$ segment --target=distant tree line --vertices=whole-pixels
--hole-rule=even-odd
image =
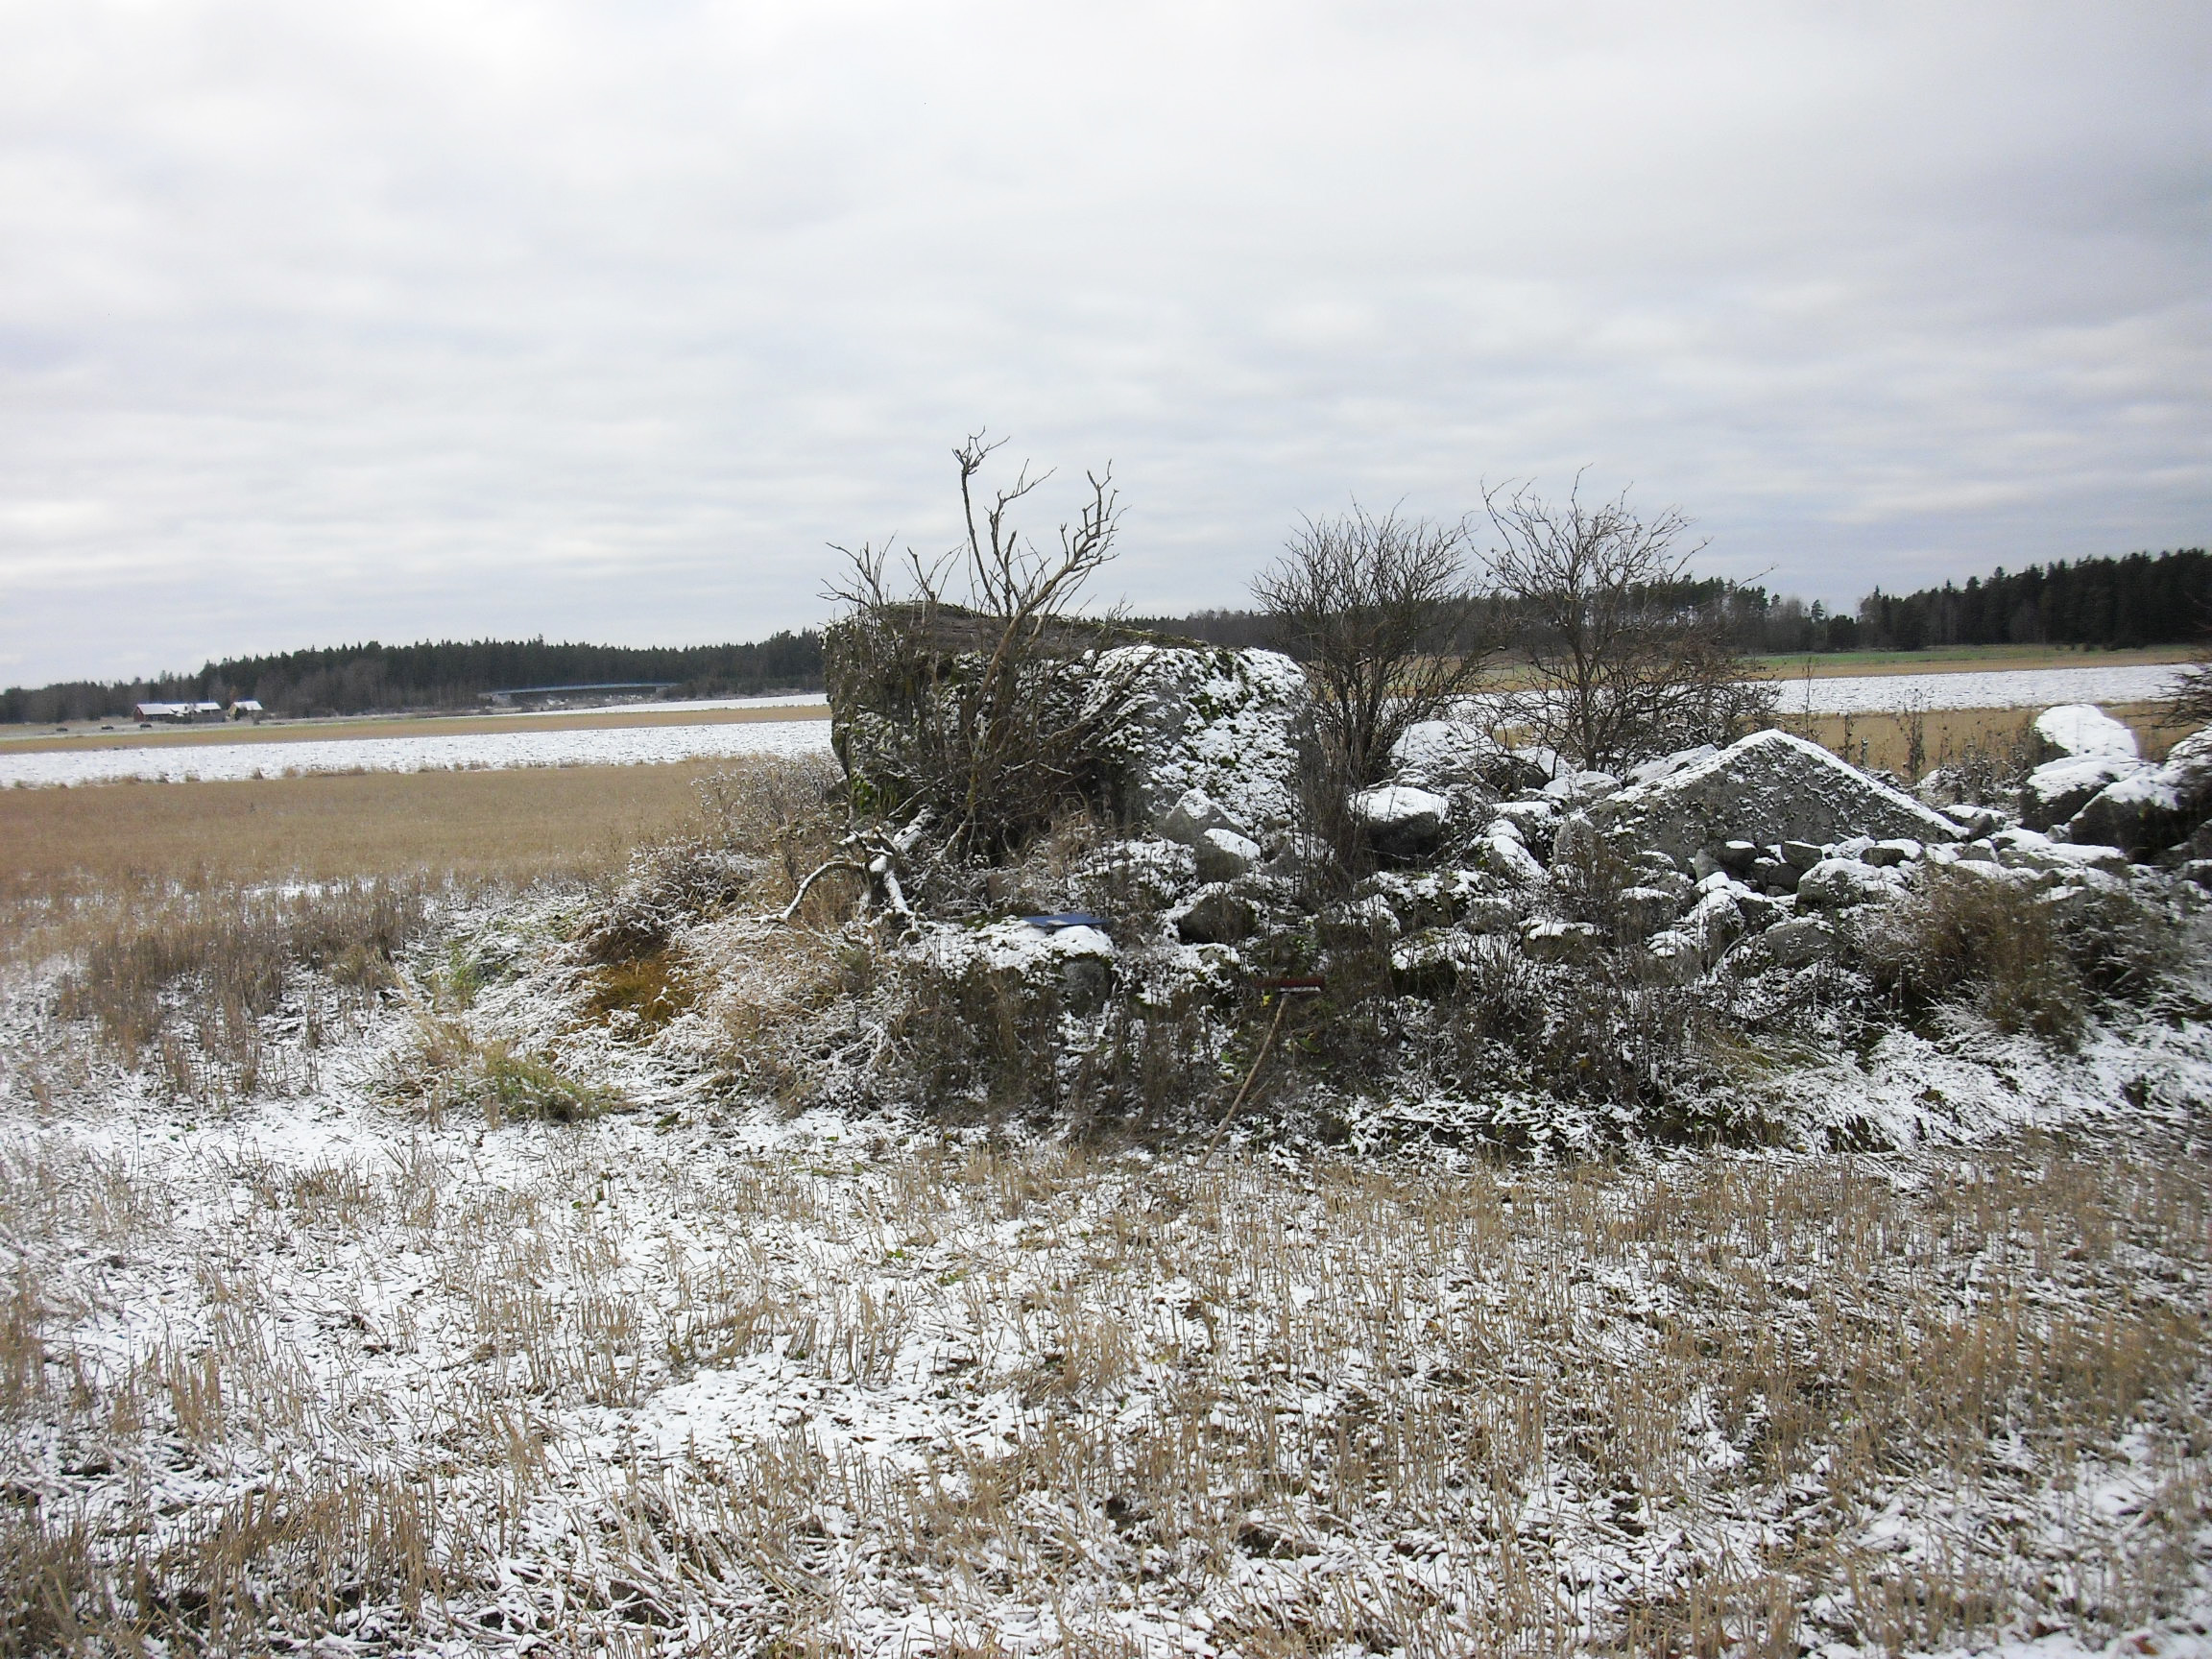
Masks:
[[[1910,651],[1957,645],[2034,644],[2113,649],[2198,642],[2212,633],[2212,555],[2201,548],[2051,564],[1893,596],[1877,589],[1860,601],[1855,616],[1724,579],[1688,580],[1651,589],[1643,597],[1719,624],[1735,649],[1759,655],[1802,655],[1862,650]],[[1132,625],[1229,646],[1277,645],[1270,616],[1259,610],[1214,610],[1183,617],[1131,617]],[[1492,593],[1466,624],[1471,634],[1494,639],[1513,637],[1517,623],[1510,601]]]
[[[166,674],[131,682],[77,682],[0,691],[0,721],[43,723],[128,716],[136,701],[253,698],[273,712],[293,715],[475,707],[487,691],[531,685],[655,681],[674,683],[669,696],[755,695],[776,690],[820,690],[824,684],[821,636],[807,629],[748,643],[675,648],[630,648],[542,640],[441,642],[387,647],[378,642],[212,661],[194,674]],[[1735,649],[1755,654],[1789,655],[2011,643],[2116,648],[2194,642],[2212,630],[2212,554],[2189,549],[2056,563],[1898,595],[1872,591],[1852,616],[1724,579],[1677,582],[1646,596],[1718,624]],[[1231,647],[1299,647],[1280,636],[1275,619],[1256,609],[1218,609],[1186,614],[1127,617],[1129,626]],[[1518,623],[1510,601],[1491,593],[1463,623],[1470,642],[1511,637]]]
[[[1864,648],[1909,650],[1938,646],[2014,643],[2119,648],[2195,642],[2212,629],[2212,559],[2203,548],[2035,565],[2011,574],[2000,567],[1991,577],[1897,596],[1876,590],[1860,603],[1859,633]]]
[[[475,707],[492,690],[548,685],[637,682],[671,682],[670,697],[755,695],[773,690],[820,690],[823,673],[820,634],[779,632],[763,641],[697,647],[630,648],[533,639],[422,642],[399,647],[369,643],[211,661],[195,674],[166,674],[133,682],[62,684],[0,692],[0,720],[39,723],[128,716],[136,702],[252,698],[272,712],[300,716],[403,709],[445,709]]]

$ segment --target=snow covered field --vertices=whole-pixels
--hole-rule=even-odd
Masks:
[[[223,781],[310,773],[406,772],[650,763],[758,755],[792,755],[829,751],[829,722],[818,720],[682,725],[182,746],[124,747],[0,756],[0,786],[67,786],[121,781]]]
[[[2101,667],[1943,673],[1802,680],[1779,679],[1781,713],[1861,713],[1926,709],[2043,708],[2071,703],[2116,704],[2156,701],[2169,695],[2181,669],[2176,665],[2128,664]]]

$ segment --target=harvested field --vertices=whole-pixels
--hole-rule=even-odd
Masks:
[[[117,748],[160,748],[349,741],[450,735],[481,735],[555,731],[614,731],[655,727],[779,722],[828,718],[828,709],[818,693],[800,697],[752,700],[741,703],[687,702],[593,709],[433,715],[363,716],[329,719],[143,729],[130,722],[82,723],[67,733],[32,728],[10,731],[0,740],[5,754],[60,753]]]
[[[2037,1142],[1982,1152],[1708,1160],[1630,1167],[1395,1169],[1324,1156],[1193,1162],[1105,1147],[996,1145],[889,1122],[731,1123],[694,1107],[576,1122],[427,1128],[355,1086],[194,1123],[155,1108],[28,1116],[17,1098],[0,1134],[0,1242],[11,1262],[0,1472],[18,1498],[0,1525],[13,1584],[0,1637],[12,1648],[162,1641],[245,1651],[335,1636],[394,1650],[1205,1655],[1911,1652],[2044,1628],[2192,1653],[2207,1507],[2202,1316],[2212,1279],[2201,1146]]]
[[[674,764],[470,772],[377,773],[64,790],[0,790],[0,898],[114,887],[129,882],[213,886],[418,875],[522,883],[547,877],[593,877],[619,869],[636,847],[671,831],[697,809],[697,781],[724,768],[709,761]]]

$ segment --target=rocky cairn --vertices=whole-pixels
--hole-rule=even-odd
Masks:
[[[1343,951],[1385,952],[1400,992],[1435,995],[1503,952],[1567,967],[1610,950],[1656,983],[1687,984],[1730,960],[1738,971],[1793,973],[1816,967],[1938,870],[2013,883],[2058,910],[2114,892],[2161,898],[2179,880],[2212,886],[2212,728],[2186,740],[2160,765],[2143,760],[2128,729],[2092,707],[2051,709],[2034,723],[2037,763],[2013,808],[1927,804],[1797,736],[1774,730],[1658,758],[1623,777],[1576,770],[1547,751],[1503,749],[1477,726],[1445,720],[1415,728],[1398,747],[1392,777],[1347,803],[1379,868],[1345,899],[1308,878],[1322,855],[1306,824],[1312,726],[1302,671],[1274,653],[1135,644],[1143,692],[1104,748],[1122,830],[1069,872],[1064,899],[1096,917],[1078,930],[1004,919],[926,922],[905,950],[948,977],[985,973],[1002,987],[1094,1001],[1108,975],[1155,1003],[1228,991],[1264,974],[1327,972]],[[840,725],[846,764],[864,775],[871,762],[864,724]]]

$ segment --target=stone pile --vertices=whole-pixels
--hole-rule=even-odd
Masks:
[[[1001,925],[950,943],[929,926],[913,948],[947,969],[1089,988],[1106,962],[1145,980],[1148,998],[1169,984],[1228,986],[1258,974],[1326,971],[1346,952],[1385,952],[1400,991],[1431,995],[1508,954],[1568,967],[1608,950],[1659,982],[1686,983],[1728,960],[1737,970],[1795,972],[1827,960],[1937,870],[2012,882],[2060,909],[2110,893],[2165,894],[2173,875],[2212,886],[2212,730],[2183,742],[2162,765],[2143,761],[2127,728],[2086,706],[2048,710],[2033,727],[2038,763],[2013,811],[1920,801],[1803,739],[1776,730],[1652,760],[1622,777],[1575,770],[1550,753],[1507,750],[1472,725],[1436,721],[1407,733],[1390,780],[1348,803],[1382,868],[1345,899],[1323,902],[1327,883],[1310,880],[1324,855],[1301,825],[1310,740],[1300,670],[1272,654],[1141,647],[1150,693],[1117,752],[1132,837],[1109,846],[1074,876],[1066,902],[1108,911],[1120,894],[1124,908],[1107,934],[1037,936],[1025,959],[1019,928]]]

